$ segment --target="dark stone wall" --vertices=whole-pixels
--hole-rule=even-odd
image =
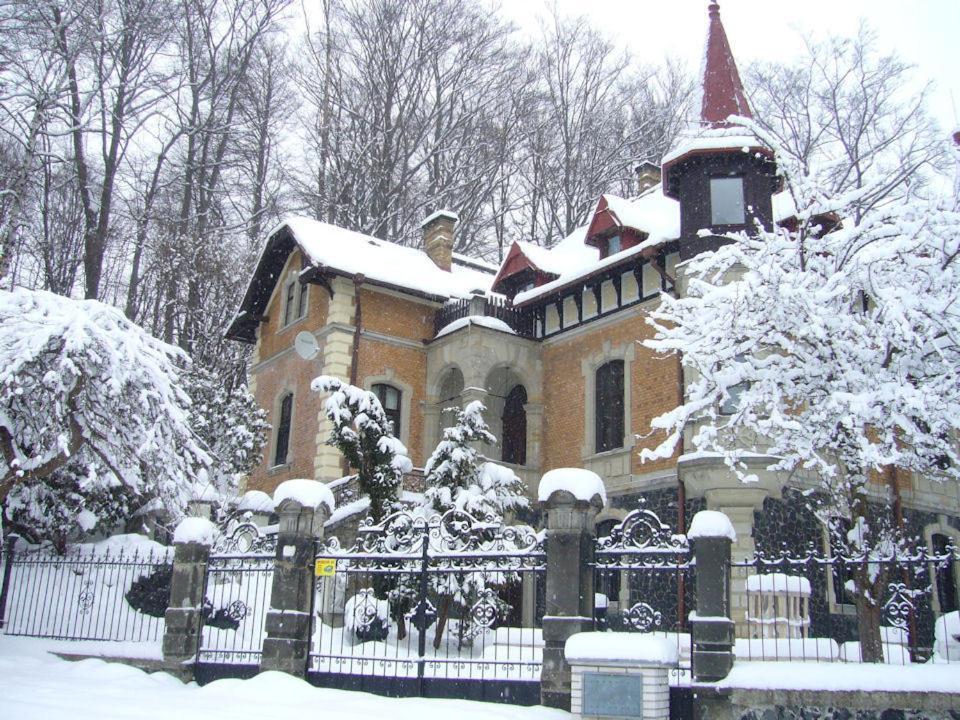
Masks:
[[[785,488],[782,500],[766,499],[762,511],[755,513],[754,538],[757,550],[768,555],[784,551],[794,556],[801,556],[811,550],[818,556],[824,556],[823,530],[813,511],[815,499],[797,490]],[[845,612],[831,612],[827,596],[827,574],[829,567],[812,561],[806,565],[803,573],[811,582],[811,636],[830,637],[840,642],[857,639],[856,619],[848,596],[844,596]],[[924,540],[923,533],[924,527],[937,522],[937,516],[931,513],[904,507],[904,520],[906,534],[913,547],[923,547]],[[929,594],[922,601],[917,603],[915,644],[921,648],[932,647],[934,621]],[[915,589],[928,588],[930,581],[926,566],[918,564],[909,575],[910,584]],[[892,510],[887,506],[877,503],[871,505],[869,521],[873,523],[891,522]],[[785,566],[781,571],[800,575],[796,567],[792,569]],[[958,518],[950,518],[951,524],[958,523]],[[903,580],[899,574],[891,582]],[[776,571],[768,567],[765,572]]]

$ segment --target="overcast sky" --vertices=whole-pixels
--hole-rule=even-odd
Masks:
[[[738,63],[742,66],[754,60],[787,60],[803,51],[802,37],[807,33],[852,36],[864,18],[878,35],[880,46],[916,66],[917,83],[932,80],[936,85],[930,98],[930,110],[945,129],[960,127],[960,0],[720,0],[721,16]],[[707,24],[707,0],[556,0],[566,14],[583,14],[591,18],[592,24],[626,46],[641,60],[654,60],[668,53],[680,58],[695,72],[699,67]],[[536,31],[545,6],[544,0],[503,0],[503,12],[525,30]]]

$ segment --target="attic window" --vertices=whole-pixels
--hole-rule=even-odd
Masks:
[[[620,233],[607,238],[607,250],[606,255],[609,256],[620,252],[622,248],[622,241]]]
[[[307,284],[302,284],[294,277],[289,281],[285,287],[284,298],[283,321],[282,328],[305,316],[307,311],[308,289]]]
[[[743,178],[739,177],[710,178],[711,221],[711,225],[733,225],[745,223]]]

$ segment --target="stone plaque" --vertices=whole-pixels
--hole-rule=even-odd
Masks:
[[[642,705],[643,677],[639,674],[632,675],[603,673],[584,673],[582,689],[582,715],[596,717],[639,718],[643,716]]]

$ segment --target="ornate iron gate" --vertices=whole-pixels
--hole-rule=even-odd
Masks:
[[[687,626],[687,613],[693,597],[693,566],[686,537],[675,533],[652,511],[641,508],[631,512],[605,536],[596,540],[594,564],[598,629],[661,633],[677,643],[679,662],[671,674],[671,685],[689,684],[690,635]]]
[[[198,674],[204,681],[222,676],[236,677],[255,674],[258,670],[265,631],[264,627],[271,596],[276,548],[276,534],[264,534],[253,523],[244,523],[220,538],[212,549],[208,563],[201,623],[198,659]]]
[[[427,519],[401,511],[376,524],[369,521],[360,526],[355,543],[344,549],[335,537],[317,544],[318,573],[328,573],[317,579],[309,676],[316,684],[394,694],[468,698],[537,703],[542,659],[541,604],[536,601],[542,590],[546,560],[542,537],[527,526],[508,526],[477,519],[456,509]]]

